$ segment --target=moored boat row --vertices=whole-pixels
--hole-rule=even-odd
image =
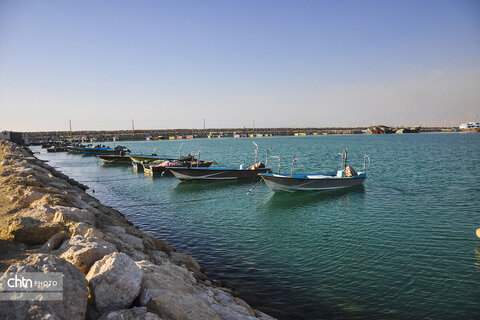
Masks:
[[[123,165],[132,165],[136,170],[155,175],[170,173],[181,181],[202,181],[256,179],[262,179],[273,192],[312,191],[344,188],[362,185],[366,178],[366,163],[369,156],[364,156],[364,167],[362,172],[358,173],[351,167],[347,165],[347,149],[343,150],[341,168],[332,172],[322,173],[308,173],[294,174],[294,164],[296,160],[294,155],[290,174],[273,173],[271,169],[261,162],[257,162],[258,146],[254,143],[256,147],[254,164],[247,167],[213,167],[214,161],[210,160],[199,160],[200,151],[191,153],[183,157],[160,156],[155,153],[148,155],[137,153],[131,153],[126,147],[118,146],[113,148],[102,145],[92,146],[70,146],[69,150],[86,155],[95,155],[106,164]],[[266,160],[268,164],[268,151]]]
[[[104,145],[88,146],[83,146],[79,145],[81,146],[70,146],[69,149],[74,152],[82,153],[85,155],[121,155],[131,152],[126,147],[120,146],[116,146],[113,148]]]

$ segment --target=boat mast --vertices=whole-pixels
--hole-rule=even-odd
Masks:
[[[255,153],[255,159],[254,164],[258,163],[257,162],[258,152],[258,145],[254,142],[252,141],[255,146],[256,146]]]

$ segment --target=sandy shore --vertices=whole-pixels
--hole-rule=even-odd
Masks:
[[[28,149],[0,139],[0,270],[3,275],[0,280],[5,282],[7,274],[29,272],[59,272],[63,274],[63,300],[57,301],[0,301],[1,318],[10,319],[164,319],[274,319],[252,307],[226,289],[215,285],[202,272],[201,266],[192,257],[175,251],[172,247],[135,227],[118,211],[102,205],[99,201],[85,192],[86,187],[70,179],[36,158]]]

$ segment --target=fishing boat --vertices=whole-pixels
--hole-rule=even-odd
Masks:
[[[459,126],[459,129],[463,132],[480,132],[480,122],[467,122],[469,123],[464,123]]]
[[[116,155],[121,155],[130,152],[126,147],[120,146],[115,146],[114,148],[108,147],[104,145],[96,145],[98,146],[90,147],[71,147],[72,152],[73,151],[80,152],[86,155],[109,155],[107,154]]]
[[[347,165],[347,150],[346,148],[342,154],[342,162],[341,169],[336,171],[325,173],[293,174],[293,166],[296,159],[295,156],[292,161],[292,169],[290,174],[261,173],[260,175],[270,189],[275,192],[289,192],[300,191],[337,189],[351,187],[363,184],[366,178],[366,163],[368,156],[364,155],[364,165],[363,172],[357,174],[354,169]]]
[[[98,158],[100,158],[104,163],[109,164],[130,164],[132,160],[131,160],[129,156],[119,155],[99,155]]]
[[[370,134],[388,134],[396,132],[391,128],[387,126],[383,125],[378,125],[376,126],[372,126],[368,128],[366,132]]]
[[[263,163],[257,162],[258,154],[258,146],[254,141],[253,143],[256,147],[254,151],[255,157],[254,164],[244,169],[242,164],[239,168],[215,167],[178,167],[180,168],[175,167],[169,168],[169,171],[173,173],[173,175],[182,181],[195,180],[226,180],[249,179],[253,179],[258,178],[260,173],[266,173],[271,172],[271,169],[266,167]],[[267,148],[267,154],[266,163],[268,163],[268,154],[269,150]]]
[[[419,127],[421,126],[415,126],[417,127],[412,127],[400,128],[395,131],[396,134],[413,133],[419,133],[421,128]]]
[[[194,167],[204,168],[209,167],[215,162],[213,161],[164,161],[159,163],[157,162],[143,162],[143,169],[145,173],[156,175],[154,174],[161,174],[167,171],[172,168],[187,167],[187,168]]]
[[[172,172],[175,177],[183,181],[192,180],[224,180],[247,179],[259,178],[259,174],[271,172],[271,168],[266,168],[264,164],[259,162],[247,168],[233,168],[211,167],[201,168],[203,167],[179,167],[181,168],[173,167],[169,168],[169,171]]]
[[[67,147],[57,146],[54,145],[46,149],[48,153],[65,152],[69,151],[68,150]]]

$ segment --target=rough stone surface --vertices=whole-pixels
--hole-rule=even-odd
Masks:
[[[160,265],[168,261],[168,256],[165,252],[161,251],[153,250],[149,250],[148,249],[147,254],[150,259],[147,259],[158,265]]]
[[[52,208],[56,211],[54,217],[54,221],[61,222],[65,223],[74,221],[77,222],[83,222],[88,224],[91,226],[95,226],[96,221],[95,220],[95,214],[90,211],[85,209],[81,209],[74,207],[57,206]]]
[[[44,243],[43,247],[44,249],[53,250],[57,249],[61,244],[62,244],[63,240],[67,239],[70,235],[68,232],[62,231],[61,232],[54,234],[48,241]]]
[[[135,264],[134,260],[124,253],[113,253],[106,256],[102,259],[96,262],[92,267],[86,277],[89,282],[90,287],[93,294],[97,310],[101,312],[117,310],[129,307],[139,294],[143,276],[143,271]]]
[[[132,235],[124,233],[123,234],[119,233],[121,234],[118,234],[119,238],[122,240],[127,244],[134,248],[135,250],[142,251],[144,250],[143,242],[142,239]]]
[[[148,310],[155,313],[164,318],[169,319],[221,319],[218,315],[207,303],[197,296],[198,290],[195,286],[196,281],[189,271],[172,263],[166,263],[160,266],[155,265],[147,261],[136,262],[144,272],[144,278],[142,284],[142,289],[145,289],[150,297],[147,306]]]
[[[104,236],[102,232],[95,228],[90,225],[83,222],[74,222],[69,224],[69,228],[71,233],[75,236],[90,237],[103,238]]]
[[[31,245],[36,245],[45,243],[50,237],[59,232],[64,230],[64,226],[58,223],[44,222],[31,217],[16,217],[9,223],[7,231],[2,238],[4,239],[11,240]]]
[[[143,307],[136,307],[136,308],[120,310],[108,312],[104,313],[98,320],[163,320],[159,316],[153,313],[147,311],[147,309]]]
[[[197,261],[192,257],[186,254],[175,252],[174,251],[171,255],[170,260],[174,263],[178,265],[184,265],[190,270],[194,272],[201,272],[201,268]]]
[[[86,238],[79,236],[75,236],[63,243],[59,250],[61,252],[60,257],[68,261],[78,268],[84,273],[87,274],[91,266],[98,260],[102,259],[104,256],[117,251],[116,247],[112,244],[101,239],[92,237]]]
[[[0,302],[0,318],[9,320],[32,319],[54,319],[77,320],[84,320],[88,295],[87,282],[83,274],[69,263],[53,255],[41,254],[33,254],[27,258],[24,262],[10,267],[6,272],[60,272],[64,274],[63,283],[63,301],[50,301],[46,302],[38,301],[4,301]]]

